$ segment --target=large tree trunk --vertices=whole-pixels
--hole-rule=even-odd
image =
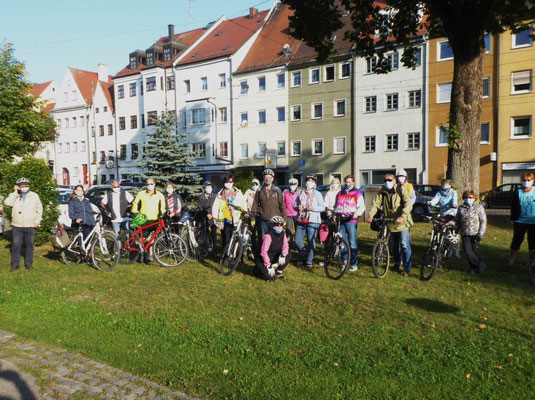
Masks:
[[[455,186],[460,192],[471,189],[477,193],[479,189],[480,157],[480,140],[482,101],[482,68],[485,49],[481,48],[480,54],[466,59],[456,56],[454,60],[454,73],[450,109],[450,133],[455,138],[450,146],[448,154],[448,166],[447,177],[452,179]]]

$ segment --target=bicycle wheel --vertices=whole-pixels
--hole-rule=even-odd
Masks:
[[[63,261],[66,265],[73,266],[80,264],[82,258],[81,253],[82,255],[80,244],[80,237],[77,236],[72,244],[65,248],[61,252],[61,256]]]
[[[187,259],[188,253],[188,248],[186,243],[179,235],[172,233],[161,233],[156,239],[153,245],[153,251],[155,260],[163,267],[176,267],[182,264]]]
[[[194,238],[197,243],[197,247],[194,248],[193,254],[193,258],[198,261],[202,261],[212,252],[213,248],[212,239],[208,232],[200,227],[195,227],[193,233],[194,231]]]
[[[90,252],[92,264],[99,270],[104,271],[112,271],[118,263],[120,256],[120,244],[115,234],[105,230],[99,237],[98,234],[92,244]]]
[[[528,272],[531,283],[535,285],[535,252],[530,258],[529,262],[528,263]]]
[[[134,232],[129,230],[122,230],[119,236],[120,254],[119,263],[126,264],[131,264],[135,262],[138,258],[140,254],[140,249],[138,243],[133,241],[129,243],[128,242],[130,239],[133,235]],[[128,244],[128,248],[124,247]]]
[[[378,239],[375,243],[373,247],[372,258],[372,271],[376,278],[383,278],[387,273],[389,269],[390,255],[388,245],[388,241],[384,239]]]
[[[232,238],[229,244],[226,245],[221,258],[220,263],[220,270],[221,274],[225,275],[230,275],[237,267],[241,261],[243,249],[240,242],[237,238]]]
[[[439,266],[441,262],[441,258],[439,254],[433,249],[429,248],[426,252],[422,261],[420,269],[420,280],[427,281],[431,280],[436,273]]]
[[[325,252],[324,270],[327,277],[334,280],[340,279],[347,271],[351,258],[351,251],[348,242],[342,238],[336,238],[327,248]],[[344,262],[344,256],[346,259]]]

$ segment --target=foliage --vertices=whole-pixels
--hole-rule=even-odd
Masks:
[[[0,44],[0,162],[4,161],[11,162],[15,156],[23,156],[27,154],[33,154],[37,149],[40,142],[52,140],[55,134],[55,123],[49,115],[42,111],[37,111],[45,104],[38,101],[36,97],[27,95],[33,86],[25,78],[25,65],[14,58],[14,51],[10,44]]]
[[[233,174],[234,178],[235,186],[240,189],[243,193],[251,187],[252,180],[255,179],[254,171],[250,168],[237,168]]]
[[[144,146],[142,156],[143,160],[139,163],[139,167],[145,172],[138,174],[143,179],[150,178],[154,178],[157,185],[163,186],[169,182],[174,184],[177,192],[179,193],[187,200],[192,198],[199,194],[201,190],[200,183],[200,176],[196,173],[188,172],[187,168],[195,166],[195,162],[192,154],[190,150],[190,143],[185,140],[187,134],[179,134],[176,127],[177,123],[175,115],[169,112],[163,112],[155,122],[156,127],[154,131],[145,131],[149,141]]]
[[[53,175],[48,165],[42,159],[31,157],[26,157],[16,164],[4,163],[0,165],[0,197],[6,198],[13,190],[16,180],[21,177],[27,178],[30,182],[30,189],[39,195],[43,208],[43,216],[40,227],[36,233],[36,244],[40,245],[47,242],[51,229],[56,225],[59,215],[59,205],[57,197],[57,185]],[[11,213],[10,207],[5,206],[6,211],[5,215],[10,219]]]
[[[455,148],[458,141],[462,138],[462,134],[459,130],[455,124],[451,123],[448,126],[440,125],[439,129],[443,132],[444,132],[447,138],[448,143],[448,147],[453,149]]]

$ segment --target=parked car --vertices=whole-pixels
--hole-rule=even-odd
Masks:
[[[413,205],[412,215],[415,220],[421,220],[423,216],[430,214],[428,209],[427,202],[432,200],[435,195],[441,190],[441,185],[413,184],[413,187],[415,191],[416,197],[415,203]]]
[[[122,187],[136,187],[140,188],[145,186],[145,183],[143,182],[135,182],[131,180],[127,179],[121,179],[119,182]],[[111,185],[112,182],[116,180],[114,179],[109,179],[102,185]]]
[[[497,187],[485,192],[481,193],[480,197],[480,201],[482,205],[486,208],[510,208],[512,201],[514,192],[521,187],[521,183],[514,183],[510,184],[505,184]]]
[[[99,207],[100,203],[102,199],[110,189],[110,185],[96,185],[89,188],[86,192],[85,197],[93,204]],[[134,196],[135,196],[140,189],[140,187],[134,186],[129,186],[125,185],[120,187],[124,190],[126,190]]]

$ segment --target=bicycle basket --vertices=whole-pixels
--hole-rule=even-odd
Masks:
[[[131,223],[132,226],[137,227],[144,225],[146,222],[147,224],[148,218],[143,214],[137,214],[134,218]]]
[[[329,234],[329,226],[326,224],[321,224],[319,230],[319,235],[320,241],[321,243],[325,243],[327,241]]]

